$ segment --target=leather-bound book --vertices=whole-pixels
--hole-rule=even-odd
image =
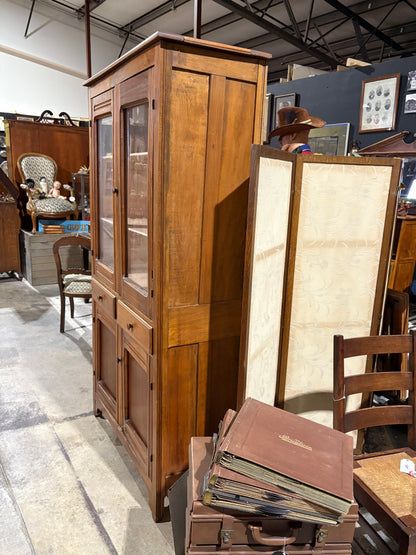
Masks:
[[[350,436],[302,417],[266,404],[250,398],[246,400],[217,446],[214,461],[215,465],[231,470],[241,475],[255,480],[262,483],[267,490],[267,485],[280,488],[315,505],[328,509],[335,515],[340,515],[347,513],[353,501],[353,441]],[[210,477],[216,476],[214,464],[210,472]]]

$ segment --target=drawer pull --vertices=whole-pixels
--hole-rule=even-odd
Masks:
[[[103,301],[103,296],[101,295],[98,296],[98,301],[101,302]]]
[[[118,193],[119,191],[117,187],[113,187],[112,191],[114,193],[112,194],[118,195]]]
[[[128,323],[127,325],[127,329],[131,331],[132,331],[134,326],[132,325],[134,324]]]
[[[250,530],[254,540],[259,544],[270,546],[275,546],[288,545],[292,543],[296,540],[295,536],[284,537],[280,536],[261,536],[262,527],[249,524],[248,527]],[[289,531],[292,533],[292,530]]]

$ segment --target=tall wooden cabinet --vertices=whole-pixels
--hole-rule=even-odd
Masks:
[[[91,201],[93,260],[94,366],[94,400],[96,413],[104,412],[138,467],[149,490],[149,501],[155,519],[161,518],[166,491],[187,467],[189,437],[214,433],[227,407],[236,407],[238,362],[248,184],[251,144],[261,142],[268,54],[172,35],[157,33],[88,81],[91,124]]]

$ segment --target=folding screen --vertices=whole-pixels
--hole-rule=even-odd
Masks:
[[[246,258],[240,377],[240,398],[253,397],[330,426],[332,422],[332,355],[333,335],[339,333],[349,337],[378,333],[385,292],[400,170],[400,160],[349,157],[307,156],[290,155],[269,147],[253,147]],[[349,368],[349,372],[364,372],[366,363],[365,358]],[[292,187],[292,202],[287,200]]]

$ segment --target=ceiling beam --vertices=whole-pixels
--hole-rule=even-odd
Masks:
[[[331,56],[316,48],[309,46],[289,32],[277,26],[243,7],[232,0],[215,0],[213,1],[232,11],[239,14],[242,18],[246,19],[259,26],[265,29],[276,36],[288,42],[300,50],[308,53],[317,59],[324,62],[331,67],[336,67],[340,62]]]
[[[172,0],[169,0],[153,9],[141,16],[135,19],[120,28],[123,31],[132,32],[140,27],[145,25],[155,20],[160,17],[169,13],[173,10],[189,2],[191,0],[176,0],[174,3],[174,9],[173,6]]]
[[[368,31],[374,34],[378,38],[393,48],[397,50],[402,50],[401,45],[396,42],[384,33],[375,27],[356,13],[347,7],[338,0],[325,0],[327,3],[351,19],[356,21],[362,27]]]
[[[105,2],[107,0],[90,0],[89,11],[90,12],[92,11]],[[76,11],[77,14],[80,18],[85,16],[85,5],[77,10]]]

